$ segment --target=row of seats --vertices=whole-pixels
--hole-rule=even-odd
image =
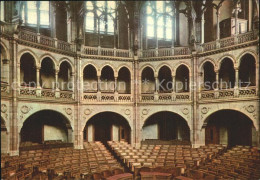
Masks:
[[[22,142],[20,145],[19,150],[22,151],[36,150],[41,149],[47,149],[56,148],[69,147],[73,147],[73,143],[69,143],[63,142],[60,140],[48,140],[50,141],[45,141],[42,143],[35,143],[27,141],[26,142]]]
[[[218,154],[223,152],[227,147],[220,145],[212,145],[199,148],[193,148],[189,145],[143,145],[139,148],[133,147],[129,144],[125,142],[108,141],[108,144],[115,155],[118,158],[136,175],[138,174],[137,171],[142,167],[147,167],[151,168],[158,167],[175,167],[181,169],[181,174],[185,174],[186,170],[196,167],[210,159],[214,158]]]
[[[219,156],[206,163],[206,164],[201,166],[196,170],[189,171],[188,176],[193,178],[194,179],[202,179],[206,177],[204,176],[211,176],[213,180],[214,179],[259,179],[260,177],[260,154],[257,148],[256,147],[244,146],[236,146]]]
[[[46,175],[52,170],[57,176],[62,176],[65,172],[69,172],[71,176],[76,178],[80,178],[80,175],[92,175],[95,173],[100,173],[103,171],[107,170],[111,171],[115,169],[123,169],[118,162],[114,158],[111,154],[101,142],[95,142],[91,143],[84,143],[84,149],[74,149],[71,147],[58,148],[48,149],[44,149],[25,151],[21,151],[19,156],[3,156],[1,160],[1,170],[2,178],[6,179],[11,178],[17,176],[25,178],[32,175],[34,166],[38,168],[39,172]]]
[[[143,145],[159,145],[157,144],[166,145],[191,145],[191,142],[190,141],[180,140],[167,140],[151,139],[147,139],[143,141],[141,141],[142,146]]]

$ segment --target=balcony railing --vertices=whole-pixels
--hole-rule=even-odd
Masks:
[[[65,51],[71,52],[75,52],[75,48],[74,50],[73,45],[67,42],[62,41],[57,39],[42,35],[38,34],[34,32],[32,32],[25,30],[20,30],[18,36],[19,39],[24,40],[30,42],[37,43],[42,45],[59,49]]]
[[[190,101],[191,99],[190,92],[184,92],[180,93],[161,93],[141,94],[140,99],[141,102],[164,102],[181,101]]]
[[[237,36],[238,40],[239,45],[241,43],[242,43],[254,40],[255,39],[257,38],[254,37],[254,33],[252,32],[246,32],[248,33],[240,34]]]
[[[202,100],[207,99],[214,99],[215,97],[215,91],[202,91],[200,96],[202,97],[200,97]]]
[[[69,100],[73,100],[74,98],[74,93],[71,91],[60,91],[60,96],[59,94],[60,98],[60,99]]]
[[[228,38],[224,38],[219,40],[220,45],[220,49],[221,48],[234,45],[235,43],[235,37],[226,37]]]
[[[51,99],[55,99],[55,91],[51,89],[42,89],[41,92],[41,97],[45,98],[49,99],[47,98]]]
[[[64,100],[68,101],[69,100],[74,100],[74,92],[70,91],[63,91],[50,89],[38,88],[33,87],[21,86],[19,90],[20,94],[21,97],[30,98],[39,98],[51,100]]]
[[[121,102],[131,102],[132,101],[132,97],[131,94],[119,94],[118,97],[118,101]]]
[[[172,93],[160,93],[158,96],[158,101],[164,102],[168,101],[172,101],[173,100]]]
[[[32,32],[23,30],[21,30],[20,32],[19,30],[18,38],[23,40],[31,42],[38,43],[37,33]]]
[[[251,86],[253,87],[245,87],[238,89],[226,89],[216,90],[206,91],[202,91],[199,96],[201,100],[206,100],[221,99],[225,99],[240,98],[253,97],[257,97],[257,90],[255,86]]]
[[[152,49],[144,50],[140,51],[139,56],[139,57],[143,58],[154,57],[163,57],[179,55],[189,55],[190,53],[190,49],[187,47],[175,47],[173,48],[168,48]]]
[[[140,100],[140,101],[145,102],[153,102],[155,100],[154,95],[155,94],[142,94]]]
[[[21,86],[20,89],[20,96],[31,97],[36,97],[36,88],[35,87],[31,87]]]
[[[75,49],[73,45],[67,42],[61,41],[62,40],[57,40],[57,48],[61,50],[73,52],[75,52]]]
[[[205,52],[206,51],[210,51],[216,49],[216,42],[214,41],[212,42],[210,42],[202,44],[202,46]]]
[[[252,31],[245,33],[221,39],[219,41],[215,41],[209,42],[202,44],[202,51],[205,52],[218,49],[221,48],[232,46],[238,44],[240,44],[251,41],[256,40],[257,38],[256,32]]]
[[[190,101],[191,99],[190,92],[185,92],[181,93],[176,93],[176,98],[175,96],[176,101]]]
[[[64,51],[71,52],[76,52],[75,45],[70,43],[59,40],[49,37],[38,34],[37,33],[22,29],[19,31],[18,38],[26,41],[41,44],[49,47],[53,47]],[[201,45],[202,49],[197,51],[204,52],[210,51],[218,49],[231,46],[255,40],[258,38],[257,32],[251,31],[250,32],[244,33],[214,41],[205,43]],[[172,48],[167,48],[151,49],[139,51],[138,55],[140,58],[159,57],[167,57],[179,55],[187,55],[191,54],[189,47],[176,47]],[[130,58],[134,56],[131,50],[117,49],[113,48],[91,47],[87,46],[83,46],[82,53],[88,55],[96,55],[113,57],[117,57]],[[3,27],[5,26],[0,26]]]
[[[97,93],[84,93],[83,96],[83,100],[86,101],[97,101],[98,100],[97,97]]]
[[[121,49],[109,48],[93,47],[84,46],[83,48],[83,52],[81,52],[87,55],[99,55],[103,56],[118,57],[123,57],[127,58],[132,57],[132,53],[128,50]]]
[[[55,40],[52,38],[45,36],[41,35],[40,38],[40,44],[45,45],[51,47],[55,47]]]
[[[243,88],[239,89],[239,97],[252,97],[257,96],[257,92],[256,87],[246,87],[248,88]]]
[[[110,93],[100,92],[102,93],[93,92],[95,93],[84,93],[83,96],[83,101],[94,102],[132,102],[132,98],[131,94],[126,94]]]

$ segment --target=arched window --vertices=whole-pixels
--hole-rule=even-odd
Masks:
[[[85,22],[85,28],[86,32],[98,33],[99,32],[102,34],[114,34],[115,25],[114,24],[115,20],[116,8],[116,1],[87,1],[85,5],[86,5],[86,12],[85,17],[86,15]]]
[[[157,37],[158,39],[167,40],[171,40],[172,38],[172,31],[173,15],[173,11],[172,4],[168,1],[151,1],[146,4],[145,12],[146,18],[146,36],[149,38],[155,38],[157,33]]]
[[[50,24],[50,14],[49,16],[50,10],[50,5],[49,1],[25,1],[22,8],[21,17],[23,21],[23,25],[24,24],[32,26],[36,26],[37,24],[37,17],[39,14],[39,20],[40,18],[39,25],[42,26],[49,26]]]

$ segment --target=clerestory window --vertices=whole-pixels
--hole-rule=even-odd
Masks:
[[[22,8],[21,17],[23,21],[23,24],[31,26],[37,26],[37,19],[39,15],[39,25],[49,27],[50,23],[50,5],[49,1],[25,1]]]
[[[116,5],[116,1],[88,1],[84,4],[86,5],[85,24],[85,28],[86,32],[98,33],[99,32],[102,34],[114,34],[115,28]]]
[[[172,40],[172,34],[173,14],[173,10],[172,5],[170,1],[149,1],[151,2],[147,2],[145,9],[146,27],[146,36],[149,38],[154,38],[157,36],[158,39],[168,40]]]

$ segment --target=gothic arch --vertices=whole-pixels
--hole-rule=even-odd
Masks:
[[[94,67],[97,73],[99,72],[99,68],[97,67],[98,66],[90,62],[89,62],[85,64],[84,64],[82,68],[82,74],[83,72],[86,67],[86,66],[90,65]]]
[[[133,72],[132,74],[132,70],[128,65],[124,64],[121,64],[123,65],[118,66],[117,71],[116,69],[117,73],[121,70],[120,69],[124,67],[128,69],[130,73],[131,78],[132,76]]]
[[[254,51],[251,51],[247,50],[245,51],[240,54],[239,55],[237,58],[237,66],[239,67],[241,63],[241,61],[244,55],[249,54],[253,56],[255,60],[256,67],[260,66],[259,65],[257,60],[258,58],[258,57]]]
[[[35,66],[38,67],[36,66],[40,66],[40,64],[39,60],[37,56],[34,52],[29,49],[25,49],[23,50],[18,53],[18,59],[20,64],[21,57],[25,54],[27,53],[31,55],[33,58],[35,62]]]
[[[28,107],[27,105],[23,105],[18,109],[22,109],[19,112],[18,117],[20,117],[20,120],[18,120],[18,131],[20,134],[21,128],[22,128],[25,121],[32,115],[37,113],[38,112],[47,110],[56,112],[60,114],[64,117],[71,127],[72,131],[74,130],[73,113],[73,109],[69,108],[56,108],[58,107],[41,108],[35,109],[30,106]],[[22,110],[25,109],[26,111]],[[63,111],[61,110],[64,109]],[[26,112],[28,113],[25,113]]]
[[[214,65],[214,70],[217,70],[217,66],[214,60],[215,59],[209,58],[204,59],[200,64],[199,67],[199,72],[202,72],[203,71],[203,67],[206,62],[208,62],[212,63],[213,67]]]
[[[159,74],[160,69],[165,66],[169,68],[171,70],[171,74],[173,74],[173,71],[171,66],[167,63],[165,63],[158,65],[156,68],[156,69]]]
[[[98,110],[100,111],[96,111],[87,116],[83,116],[83,120],[81,129],[81,133],[84,130],[85,126],[89,121],[93,117],[98,114],[106,112],[111,112],[119,115],[123,117],[128,123],[132,132],[133,129],[133,125],[132,124],[131,117],[129,116],[131,114],[131,110],[128,109],[124,111],[130,110],[129,111],[129,115],[125,115],[126,114],[116,110],[118,108],[110,109],[112,108],[108,108],[104,109],[103,107],[103,110],[96,109],[94,110]],[[91,110],[89,109],[85,109],[85,111],[91,112]]]
[[[186,122],[190,130],[192,129],[192,125],[188,117],[184,116],[178,112],[178,110],[167,109],[167,110],[158,109],[158,110],[153,111],[151,114],[146,117],[141,118],[140,128],[141,127],[143,127],[145,123],[149,118],[155,114],[162,112],[170,112],[178,115],[183,118]],[[146,111],[150,111],[146,109],[144,109],[143,108],[143,113],[144,111],[144,110]]]
[[[189,76],[191,76],[191,71],[192,73],[191,68],[186,62],[179,62],[178,64],[174,66],[173,71],[173,75],[176,76],[176,72],[178,68],[182,65],[186,66],[188,68],[189,72]]]
[[[219,72],[222,63],[224,59],[228,58],[229,59],[233,62],[233,65],[235,69],[237,67],[237,63],[236,62],[235,57],[229,54],[223,56],[217,61],[216,65],[218,66],[216,68]]]
[[[257,121],[257,115],[255,114],[249,113],[248,110],[245,109],[249,107],[251,108],[253,106],[249,105],[248,107],[244,106],[242,108],[234,107],[229,107],[221,106],[223,107],[217,106],[219,108],[215,109],[209,113],[206,114],[206,116],[202,116],[200,129],[202,129],[206,127],[208,122],[208,117],[209,117],[213,114],[222,110],[231,110],[236,111],[243,114],[249,118],[252,122],[257,131],[259,130],[259,125]],[[254,110],[257,111],[257,109]]]
[[[139,76],[141,77],[143,71],[146,67],[150,67],[153,71],[155,75],[157,72],[155,68],[150,64],[147,64],[143,65],[140,69]]]
[[[70,64],[72,71],[72,73],[75,73],[75,69],[73,64],[69,59],[64,57],[65,58],[61,58],[58,65],[60,69],[60,65],[64,62],[66,61],[67,62]]]
[[[55,59],[52,55],[48,54],[45,54],[41,56],[40,59],[40,66],[42,62],[45,58],[47,58],[51,59],[54,64],[55,70],[58,70],[59,69],[59,65],[58,67],[57,63]]]
[[[100,74],[102,72],[103,68],[107,67],[106,66],[110,67],[113,71],[114,75],[114,77],[117,77],[118,73],[116,69],[110,64],[108,63],[106,63],[102,65],[100,69]]]

